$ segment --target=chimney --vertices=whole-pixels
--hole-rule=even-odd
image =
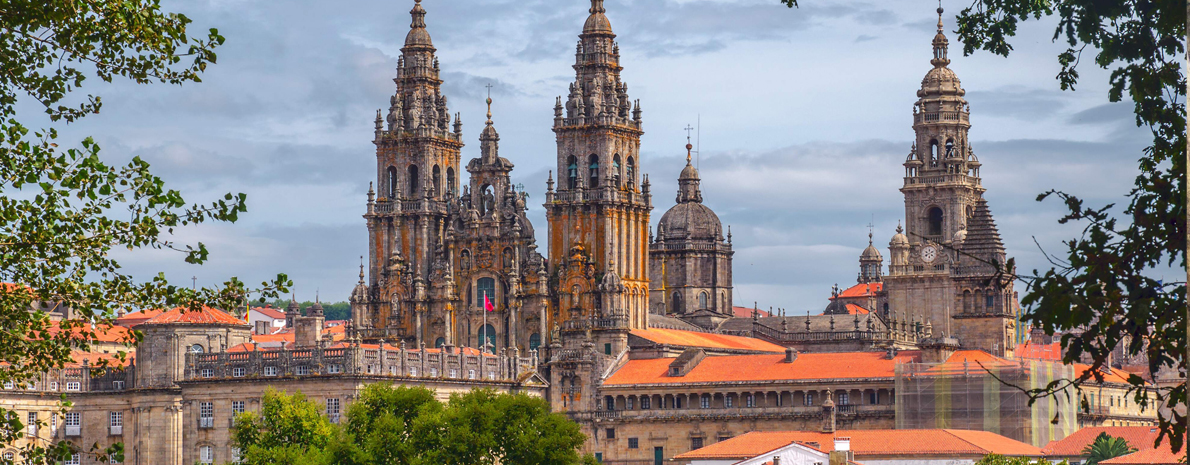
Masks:
[[[780,456],[774,456],[772,461],[772,465],[781,465],[781,463]]]
[[[784,363],[792,363],[798,358],[799,352],[795,349],[791,347],[786,347],[785,352],[785,358]]]
[[[838,437],[834,439],[834,449],[829,455],[829,465],[847,465],[854,460],[854,455],[850,448],[850,438],[846,437]]]

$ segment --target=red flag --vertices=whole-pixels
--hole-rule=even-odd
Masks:
[[[484,297],[484,307],[485,311],[491,312],[495,310],[494,306],[489,299],[488,293],[487,295],[485,292]]]

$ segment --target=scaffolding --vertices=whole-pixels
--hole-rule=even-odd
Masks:
[[[971,361],[951,361],[939,364],[921,363],[897,364],[895,383],[896,429],[952,429],[989,431],[1042,448],[1050,441],[1063,439],[1076,430],[1077,395],[1072,387],[1051,397],[1041,398],[1030,404],[1030,395],[1023,390],[1044,389],[1056,380],[1073,379],[1073,368],[1061,364],[1038,361],[1012,361],[998,360],[990,364]]]

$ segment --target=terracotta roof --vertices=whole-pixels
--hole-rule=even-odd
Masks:
[[[883,283],[876,282],[878,283],[864,283],[858,284],[841,292],[838,297],[847,298],[867,297],[875,295],[883,291]],[[829,299],[834,301],[834,296]]]
[[[825,452],[833,451],[835,438],[850,438],[850,447],[857,459],[865,457],[910,456],[984,456],[990,454],[1010,456],[1042,457],[1042,451],[1037,447],[989,432],[945,429],[927,430],[843,430],[833,433],[787,431],[783,432],[752,432],[710,445],[675,457],[682,460],[699,459],[744,459],[758,456],[794,442],[809,444]]]
[[[1101,372],[1103,375],[1103,381],[1106,383],[1129,384],[1128,380],[1131,373],[1117,369],[1113,369],[1109,372]],[[1071,365],[1074,369],[1074,375],[1077,377],[1083,374],[1091,371],[1091,365],[1075,363]],[[1094,382],[1096,378],[1093,375],[1090,379]]]
[[[115,320],[116,324],[131,328],[143,323],[164,312],[164,310],[158,309],[148,309],[127,314]]]
[[[1026,342],[1017,346],[1014,353],[1017,358],[1034,360],[1062,362],[1062,354],[1060,341],[1049,344],[1035,344],[1030,341]]]
[[[218,324],[245,325],[246,322],[220,310],[208,307],[203,307],[200,311],[195,311],[185,308],[180,307],[158,314],[142,324]]]
[[[1158,428],[1147,426],[1137,426],[1133,427],[1086,427],[1079,430],[1059,441],[1052,441],[1043,448],[1048,457],[1077,457],[1082,455],[1082,451],[1093,442],[1103,432],[1110,436],[1124,439],[1130,446],[1141,451],[1153,448],[1159,433]]]
[[[117,353],[106,353],[79,351],[71,351],[71,360],[64,365],[66,368],[76,368],[84,366],[84,360],[91,368],[99,365],[101,361],[106,361],[108,367],[126,367],[134,358],[134,351],[127,351],[124,361],[119,360]]]
[[[865,315],[871,312],[867,309],[858,305],[852,304],[846,304],[845,307],[848,312],[848,314],[853,315],[859,314],[860,315]]]
[[[89,323],[79,323],[75,321],[78,325],[70,328],[69,330],[74,338],[81,339],[84,332],[89,332],[89,342],[112,343],[131,343],[135,341],[130,334],[131,330],[126,327],[117,325],[103,324],[97,326]],[[48,335],[55,336],[62,331],[61,326],[64,322],[51,322],[47,330]]]
[[[293,328],[286,328],[274,333],[259,335],[255,334],[251,336],[254,343],[261,344],[270,344],[275,346],[279,343],[282,345],[295,342],[296,336]],[[330,322],[324,322],[323,338],[328,338],[333,342],[342,340],[346,338],[346,325],[335,320]]]
[[[760,317],[766,317],[771,316],[768,311],[751,308],[741,307],[732,307],[733,317],[746,318],[751,318],[754,311],[758,313]]]
[[[630,360],[604,382],[604,386],[644,384],[678,384],[731,381],[735,382],[805,380],[828,378],[837,379],[893,378],[896,364],[921,360],[919,351],[903,351],[895,359],[888,359],[884,352],[801,353],[793,363],[784,363],[785,354],[772,354],[708,356],[702,360],[684,376],[676,377],[668,376],[668,368],[674,359],[667,358]]]
[[[269,318],[276,319],[285,319],[286,317],[284,311],[270,307],[260,307],[256,308],[251,308],[251,310],[259,313]]]
[[[723,349],[749,350],[784,353],[785,348],[759,339],[739,336],[731,336],[719,334],[656,328],[645,330],[631,330],[632,335],[660,344],[676,346]]]
[[[1135,453],[1100,462],[1105,465],[1178,465],[1183,463],[1187,456],[1184,449],[1181,453],[1175,454],[1167,443],[1160,448],[1139,451]]]

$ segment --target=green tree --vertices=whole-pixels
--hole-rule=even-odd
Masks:
[[[1053,462],[1043,459],[1036,459],[1025,457],[1007,457],[993,454],[986,456],[974,465],[1053,465]],[[1061,461],[1059,465],[1066,465],[1068,461]]]
[[[1082,451],[1082,455],[1086,458],[1084,465],[1096,465],[1103,461],[1137,452],[1122,438],[1114,437],[1110,436],[1105,433],[1100,433],[1093,442]]]
[[[420,463],[423,451],[419,449],[413,431],[413,425],[422,415],[433,416],[443,411],[443,405],[435,399],[433,392],[423,387],[394,387],[389,384],[374,384],[367,387],[361,395],[348,409],[345,427],[347,434],[339,439],[337,446],[330,451],[335,463],[346,465],[387,465]]]
[[[236,417],[232,431],[232,440],[241,450],[242,463],[246,465],[267,465],[280,464],[307,465],[330,463],[326,450],[333,438],[339,437],[340,433],[322,413],[320,406],[299,392],[291,395],[270,389],[262,398],[261,412],[246,412]]]
[[[1061,198],[1068,212],[1058,222],[1083,224],[1082,234],[1065,242],[1065,251],[1049,257],[1054,266],[1045,272],[1034,270],[1032,277],[1016,276],[1027,283],[1022,320],[1052,334],[1079,329],[1060,338],[1066,363],[1089,355],[1093,367],[1072,380],[1063,380],[1031,392],[1035,399],[1055,395],[1093,380],[1100,381],[1113,351],[1121,348],[1126,356],[1146,355],[1151,378],[1165,366],[1186,372],[1188,327],[1186,282],[1159,281],[1162,270],[1176,265],[1186,269],[1187,223],[1186,170],[1189,157],[1186,141],[1186,78],[1183,73],[1188,5],[1184,0],[975,0],[958,15],[958,34],[967,55],[981,49],[1006,57],[1014,50],[1009,41],[1022,21],[1055,18],[1058,24],[1052,40],[1064,42],[1069,48],[1056,57],[1062,71],[1056,76],[1060,89],[1074,91],[1083,57],[1093,55],[1093,65],[1110,70],[1108,102],[1132,101],[1137,125],[1150,129],[1153,143],[1138,156],[1138,171],[1122,211],[1114,205],[1090,206],[1073,193],[1052,191],[1039,195],[1038,200]],[[1161,431],[1157,441],[1169,440],[1175,451],[1181,450],[1187,431],[1184,410],[1187,405],[1186,384],[1151,395],[1152,389],[1141,376],[1130,376],[1135,403],[1150,410],[1167,403],[1172,414],[1158,418]],[[1007,273],[1015,272],[1015,263],[997,264]],[[789,7],[797,7],[797,0],[780,0]]]
[[[218,306],[224,308],[241,308],[254,292],[234,277],[215,289],[195,289],[170,285],[163,275],[137,278],[126,272],[110,252],[114,250],[164,249],[177,251],[185,262],[201,265],[209,256],[203,244],[178,244],[169,238],[178,228],[205,222],[234,222],[245,209],[245,195],[228,194],[208,203],[191,204],[150,172],[148,163],[138,157],[123,166],[104,163],[99,146],[89,137],[71,149],[59,146],[57,131],[51,127],[33,131],[25,123],[35,117],[17,112],[18,102],[29,99],[38,103],[51,123],[76,123],[102,106],[98,95],[75,95],[91,76],[108,83],[120,77],[139,84],[162,83],[177,85],[200,82],[200,73],[216,60],[215,49],[225,41],[215,28],[193,36],[187,29],[191,21],[184,15],[162,11],[158,0],[10,0],[0,4],[0,138],[0,282],[11,284],[0,286],[0,326],[11,330],[0,332],[0,381],[27,382],[35,375],[70,361],[71,348],[89,350],[95,327],[110,323],[118,309]],[[64,458],[74,446],[36,444],[19,452],[25,460],[52,462]],[[62,331],[54,331],[41,303],[68,307],[77,318],[61,323]],[[0,434],[0,444],[11,444],[24,426],[0,406],[0,418],[10,418]],[[271,299],[290,284],[282,274],[274,281],[254,290]],[[95,453],[101,461],[120,452],[114,449]],[[124,342],[135,343],[138,335]]]

